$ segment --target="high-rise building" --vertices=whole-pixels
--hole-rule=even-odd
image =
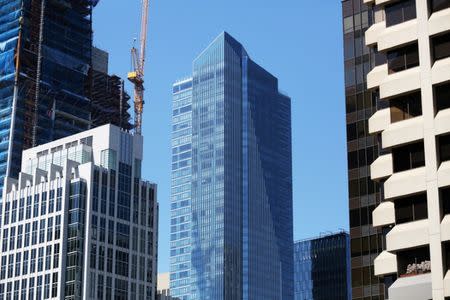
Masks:
[[[106,125],[23,151],[21,171],[18,178],[6,177],[4,188],[0,237],[2,244],[0,263],[0,299],[114,299],[154,299],[156,295],[158,209],[156,185],[141,180],[142,137],[129,134],[112,125]]]
[[[107,53],[92,48],[92,10],[99,0],[60,0],[56,1],[40,0],[0,0],[0,142],[0,192],[2,188],[5,176],[17,177],[20,171],[22,150],[45,143],[101,125],[111,123],[120,126],[126,130],[130,129],[128,109],[128,96],[123,90],[122,81],[116,76],[101,75],[107,73]],[[105,100],[100,104],[100,98]]]
[[[379,156],[379,143],[376,137],[369,134],[368,129],[368,119],[376,110],[377,104],[379,106],[377,93],[372,91],[367,88],[366,76],[373,66],[380,63],[383,59],[375,50],[365,46],[364,37],[365,32],[373,22],[374,13],[371,7],[367,5],[365,0],[343,0],[342,4],[344,47],[346,119],[347,133],[348,177],[351,251],[352,298],[356,300],[384,300],[384,288],[383,281],[374,276],[373,261],[378,254],[382,252],[383,247],[382,230],[372,226],[372,212],[380,202],[380,186],[370,179],[370,164]]]
[[[250,59],[243,46],[227,33],[222,33],[194,60],[192,78],[174,84],[173,131],[173,162],[171,238],[171,294],[183,300],[224,299],[293,299],[293,265],[292,175],[291,156],[291,123],[290,98],[279,92],[277,79]]]
[[[91,61],[92,35],[92,24],[91,20],[92,8],[98,1],[80,0],[75,1],[17,0],[1,0],[0,5],[0,85],[1,118],[0,131],[1,148],[0,161],[0,190],[6,175],[17,177],[20,170],[22,150],[88,129],[90,125],[90,79],[89,72]]]
[[[374,24],[365,32],[365,43],[386,57],[382,63],[373,66],[367,77],[367,86],[376,93],[385,104],[369,119],[369,133],[378,134],[384,152],[371,164],[371,177],[383,186],[382,201],[373,212],[373,225],[385,232],[385,249],[375,260],[374,274],[383,277],[387,286],[387,298],[394,300],[406,299],[413,300],[431,299],[436,300],[450,299],[450,126],[450,0],[421,0],[377,1],[365,0],[374,12]]]
[[[128,111],[130,107],[129,102],[130,97],[125,91],[123,79],[115,75],[108,75],[108,67],[109,55],[107,52],[94,47],[92,51],[92,66],[91,70],[92,78],[91,115],[92,127],[96,127],[108,124],[113,124],[125,130],[131,130],[133,127],[130,121],[131,117]]]
[[[350,273],[351,269],[350,262],[350,241],[349,234],[345,232],[341,232],[295,242],[294,247],[294,278],[295,300],[327,300],[331,299],[338,300],[351,300],[351,290]]]

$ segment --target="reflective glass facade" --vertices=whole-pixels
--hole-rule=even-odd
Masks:
[[[327,300],[331,299],[340,300],[351,300],[350,265],[350,257],[349,250],[350,242],[349,235],[344,232],[339,233],[312,239],[295,242],[294,247],[295,299],[296,300]]]
[[[192,148],[191,144],[192,136],[192,78],[174,83],[173,90],[172,140],[172,181],[171,204],[171,225],[170,248],[171,271],[170,278],[171,294],[176,295],[181,300],[185,300],[189,299],[190,289],[190,243],[191,209],[191,168]]]
[[[377,111],[378,99],[378,93],[367,89],[367,74],[373,66],[383,63],[386,59],[371,48],[365,46],[365,32],[374,21],[375,12],[360,0],[342,0],[343,20],[345,81],[348,169],[349,205],[352,270],[352,298],[360,300],[384,300],[384,286],[378,277],[374,276],[373,260],[382,252],[383,246],[382,230],[372,228],[372,212],[381,199],[381,190],[379,184],[370,179],[370,166],[379,154],[379,143],[376,137],[370,135],[368,131],[368,119]]]
[[[210,44],[194,62],[192,84],[192,160],[190,217],[190,265],[189,278],[185,299],[293,299],[293,254],[291,132],[290,98],[279,93],[277,79],[250,59],[242,45],[225,32]],[[172,252],[171,292],[176,298],[184,295],[175,290],[178,286],[175,260]],[[172,223],[174,216],[174,207],[172,213]]]

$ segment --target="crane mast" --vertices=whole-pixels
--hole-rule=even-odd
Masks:
[[[142,118],[144,102],[144,75],[145,59],[147,36],[148,26],[148,22],[149,0],[142,0],[141,17],[140,40],[139,52],[134,45],[131,50],[131,54],[133,71],[128,73],[128,80],[133,83],[134,87],[134,104],[135,126],[135,134],[140,135],[142,134]]]

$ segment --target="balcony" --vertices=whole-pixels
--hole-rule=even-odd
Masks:
[[[371,164],[370,169],[370,171],[371,179],[375,181],[378,180],[386,178],[392,175],[393,173],[393,163],[392,154],[387,154],[385,155],[380,156]]]
[[[386,77],[380,85],[380,98],[383,99],[388,98],[405,93],[416,90],[420,89],[421,84],[420,73],[420,67],[414,67],[400,72],[398,72],[390,75]]]
[[[385,130],[390,125],[391,121],[391,115],[389,107],[384,109],[378,110],[369,120],[369,133],[372,134],[379,133]]]
[[[450,215],[446,215],[443,219],[441,223],[441,240],[444,241],[450,241]]]
[[[440,135],[445,133],[450,132],[450,109],[445,109],[438,112],[435,118],[435,123],[434,121],[435,127],[435,135]]]
[[[450,24],[448,21],[450,18],[450,9],[444,9],[433,13],[429,19],[428,26],[428,31],[430,36],[443,32],[450,30]]]
[[[409,143],[415,141],[422,140],[424,137],[424,132],[423,125],[424,121],[422,116],[413,118],[391,124],[387,129],[382,132],[382,144],[383,148],[389,148],[398,145]]]
[[[386,200],[411,194],[422,192],[426,190],[426,171],[425,167],[421,167],[402,172],[395,173],[386,181],[384,185],[385,193],[385,198]],[[450,171],[449,173],[449,181],[450,179]]]
[[[387,78],[388,74],[388,67],[387,63],[380,65],[373,68],[367,75],[367,85],[368,89],[379,87],[385,78]]]
[[[413,19],[387,28],[378,34],[378,50],[382,51],[390,49],[400,45],[406,44],[414,41],[418,39],[418,29],[417,20]]]
[[[412,248],[421,246],[429,244],[429,223],[427,219],[408,223],[406,223],[394,226],[393,228],[386,236],[387,251],[392,252],[399,251],[397,250]]]
[[[399,278],[393,283],[389,289],[389,299],[400,299],[417,300],[432,299],[432,275],[433,274],[429,273],[410,277]]]
[[[388,251],[384,251],[374,259],[374,272],[375,276],[379,276],[391,274],[396,274],[397,272],[397,256],[394,254],[387,252]]]
[[[366,31],[365,36],[365,41],[367,46],[369,46],[373,45],[377,43],[379,38],[379,35],[386,30],[386,23],[384,22],[381,22],[374,24]]]
[[[385,201],[378,205],[376,209],[374,210],[372,214],[373,218],[373,227],[377,227],[395,224],[395,206],[393,202],[389,201]]]
[[[440,165],[437,173],[438,177],[438,186],[441,187],[449,186],[450,184],[450,161],[444,161],[446,162],[442,162],[441,165]]]
[[[438,84],[450,80],[450,72],[447,71],[450,69],[450,57],[444,59],[438,60],[433,64],[432,69],[432,84]]]

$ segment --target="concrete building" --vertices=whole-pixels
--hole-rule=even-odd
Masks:
[[[157,191],[155,185],[141,179],[142,143],[142,137],[129,134],[112,125],[106,125],[23,151],[22,166],[18,179],[6,177],[3,198],[0,239],[3,243],[0,261],[0,299],[154,299],[156,294],[158,215]]]
[[[372,227],[372,212],[381,201],[381,192],[379,184],[370,179],[370,165],[379,156],[379,142],[375,136],[370,135],[368,128],[368,119],[377,111],[377,93],[367,88],[367,75],[372,67],[380,63],[383,59],[377,52],[364,44],[364,34],[373,22],[373,9],[362,0],[343,0],[342,5],[344,49],[346,117],[347,133],[348,179],[351,250],[352,288],[352,298],[356,300],[383,300],[385,292],[383,280],[373,275],[373,261],[383,250],[382,229]]]
[[[385,249],[375,260],[374,274],[383,277],[388,289],[386,297],[391,300],[419,300],[428,299],[439,300],[450,299],[450,192],[450,4],[449,0],[406,0],[398,1],[364,0],[374,10],[374,23],[365,33],[365,43],[385,57],[384,62],[374,66],[367,76],[367,87],[379,95],[380,103],[385,102],[369,120],[369,132],[378,135],[381,141],[382,153],[371,165],[371,177],[383,186],[383,200],[373,212],[373,226],[383,229],[385,236]]]
[[[291,124],[290,98],[280,93],[278,89],[278,79],[265,70],[251,59],[242,45],[227,33],[222,33],[194,60],[192,77],[175,83],[173,87],[172,184],[171,207],[171,276],[170,289],[173,296],[183,300],[224,299],[293,299],[293,250]]]
[[[351,300],[351,288],[350,273],[351,269],[350,260],[350,238],[348,233],[344,232],[329,234],[318,237],[295,242],[294,247],[294,278],[295,300]]]

